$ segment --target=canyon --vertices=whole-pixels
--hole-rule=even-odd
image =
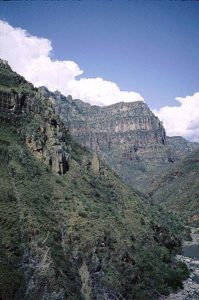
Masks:
[[[23,77],[12,71],[7,62],[0,60],[0,238],[0,252],[1,256],[0,273],[0,298],[4,300],[23,299],[33,300],[38,299],[74,300],[81,299],[90,300],[95,299],[104,300],[133,299],[137,300],[150,299],[158,299],[159,295],[166,295],[182,286],[182,282],[190,275],[187,266],[175,258],[180,251],[183,241],[189,234],[184,221],[140,193],[135,189],[144,190],[143,185],[150,186],[151,177],[148,182],[140,177],[156,176],[155,169],[162,171],[199,146],[178,138],[167,138],[162,124],[144,102],[121,103],[107,107],[91,106],[79,100],[73,100],[70,96],[65,97],[58,92],[53,93],[42,87],[38,89],[26,81]]]

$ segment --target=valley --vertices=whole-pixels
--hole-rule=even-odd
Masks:
[[[199,217],[198,205],[199,201],[199,151],[196,150],[174,165],[161,176],[160,176],[158,180],[151,185],[151,190],[149,193],[155,203],[159,203],[159,204],[167,209],[176,213],[183,217],[190,225],[198,225]]]

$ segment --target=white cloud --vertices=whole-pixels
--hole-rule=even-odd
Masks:
[[[51,56],[52,46],[51,41],[45,38],[30,35],[26,30],[19,28],[14,28],[6,22],[0,20],[0,58],[8,60],[11,67],[17,72],[22,75],[36,86],[45,86],[53,91],[58,90],[65,95],[71,94],[75,98],[81,99],[92,104],[105,105],[109,105],[120,101],[129,102],[143,100],[140,94],[133,91],[121,91],[117,84],[99,77],[95,78],[76,78],[84,73],[74,61],[66,61],[53,60]],[[179,135],[191,140],[199,141],[199,91],[193,95],[184,98],[178,97],[176,99],[180,105],[176,106],[166,106],[153,111],[163,122],[168,136]]]
[[[190,140],[199,142],[199,92],[195,92],[192,96],[187,96],[184,98],[180,97],[176,97],[176,100],[181,104],[178,106],[167,106],[163,107],[158,110],[153,111],[159,118],[163,123],[166,130],[168,136],[173,136],[178,135]]]
[[[80,98],[80,99],[93,104],[109,105],[120,101],[129,102],[143,100],[141,95],[133,91],[121,91],[116,83],[99,78],[85,78],[77,79],[76,77],[84,73],[74,61],[64,61],[52,60],[51,55],[52,47],[51,42],[47,39],[30,35],[26,30],[19,28],[14,28],[6,22],[0,20],[0,58],[7,60],[12,68],[17,72],[33,83],[36,87],[44,85],[49,89],[53,91],[58,90],[65,95],[71,94],[75,98]]]
[[[113,104],[113,103],[125,101],[126,102],[130,102],[138,100],[143,100],[143,99],[138,93],[131,91],[132,92],[122,91],[120,90],[116,83],[109,81],[107,81],[101,78],[83,78],[79,80],[74,80],[70,82],[68,86],[69,90],[69,93],[73,94],[75,98],[85,99],[89,101],[91,103],[99,104],[101,103],[107,105]]]

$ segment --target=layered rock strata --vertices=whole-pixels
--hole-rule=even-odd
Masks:
[[[180,137],[167,137],[162,123],[152,112],[145,103],[141,101],[129,103],[119,103],[105,107],[92,106],[79,100],[73,100],[71,96],[65,97],[58,92],[52,93],[46,91],[53,101],[57,112],[67,127],[74,137],[81,145],[93,150],[109,164],[127,183],[144,192],[148,189],[151,183],[167,168],[173,163],[181,159],[195,149],[199,147],[199,144],[189,142]]]

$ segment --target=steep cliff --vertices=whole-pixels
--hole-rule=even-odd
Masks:
[[[49,92],[50,96],[55,99],[54,101],[56,108],[66,126],[74,137],[81,145],[93,150],[98,153],[117,174],[126,182],[137,189],[146,192],[150,188],[150,184],[175,162],[181,159],[195,149],[199,148],[199,144],[189,142],[180,137],[167,138],[163,125],[156,116],[155,116],[144,102],[120,103],[105,107],[92,106],[79,100],[74,100],[70,97],[65,97],[57,92],[53,94]]]
[[[42,87],[39,91],[11,70],[7,64],[3,62],[0,69],[1,101],[0,128],[0,255],[1,259],[0,270],[0,298],[4,300],[23,299],[33,300],[38,299],[116,299],[156,299],[160,293],[168,293],[171,289],[181,286],[181,280],[187,276],[187,271],[184,265],[177,262],[173,259],[175,252],[179,249],[183,228],[173,215],[169,215],[137,194],[134,190],[125,185],[104,163],[96,153],[92,153],[75,142],[55,111],[55,97]]]
[[[0,63],[1,70],[0,75],[0,114],[1,122],[8,122],[18,126],[18,132],[24,135],[27,146],[30,150],[56,173],[59,174],[65,174],[69,167],[68,163],[70,150],[66,144],[66,138],[67,132],[59,117],[55,113],[53,105],[50,99],[46,98],[41,92],[34,88],[32,84],[25,81],[25,79],[12,71],[7,62],[1,60]]]

